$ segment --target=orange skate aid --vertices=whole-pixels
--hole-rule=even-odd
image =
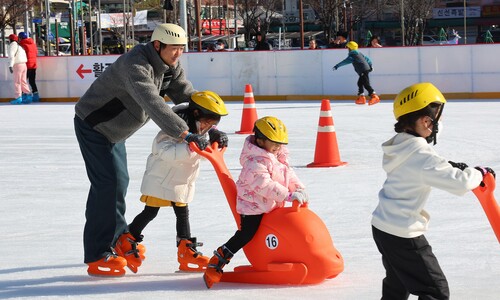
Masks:
[[[235,267],[233,271],[225,271],[222,275],[221,282],[234,282],[260,284],[315,284],[335,277],[344,270],[344,262],[341,254],[334,246],[332,238],[326,226],[320,218],[308,208],[307,204],[300,205],[295,200],[292,206],[276,209],[264,215],[259,228],[252,241],[242,249],[251,265]],[[238,227],[240,227],[240,217],[236,210],[236,185],[224,161],[223,156],[225,149],[219,149],[216,142],[203,151],[199,150],[193,142],[190,147],[202,156],[208,159],[214,167]]]

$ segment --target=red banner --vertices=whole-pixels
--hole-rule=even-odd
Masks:
[[[500,16],[500,5],[484,5],[482,8],[482,16],[485,17],[489,17]]]
[[[212,30],[221,28],[222,30],[226,29],[226,20],[224,19],[213,19],[207,20],[209,19],[205,19],[203,20],[202,21],[202,28],[205,29],[209,29],[211,28]]]

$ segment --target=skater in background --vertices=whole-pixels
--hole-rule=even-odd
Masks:
[[[137,45],[130,51],[122,55],[99,76],[75,105],[75,116],[74,120],[75,132],[91,184],[85,211],[86,221],[84,231],[84,261],[88,266],[88,275],[111,276],[124,276],[128,258],[144,257],[145,247],[131,240],[132,254],[125,258],[116,256],[114,249],[117,238],[128,229],[125,217],[125,198],[129,181],[125,141],[151,119],[157,124],[164,133],[174,138],[188,142],[194,142],[204,149],[208,142],[204,136],[191,132],[185,121],[175,113],[160,94],[160,91],[165,92],[174,104],[187,103],[196,91],[187,79],[179,61],[187,41],[187,33],[177,24],[160,24],[154,29],[150,43]]]
[[[39,102],[40,100],[38,90],[36,83],[37,60],[38,50],[36,45],[33,39],[29,38],[27,33],[23,32],[18,33],[19,43],[22,46],[26,53],[27,57],[27,78],[28,82],[31,87],[32,102]]]
[[[25,50],[19,45],[18,40],[18,36],[14,34],[9,34],[9,47],[8,51],[9,55],[9,70],[12,75],[13,73],[14,87],[14,99],[9,102],[12,104],[28,104],[32,102],[30,89],[26,79],[27,77],[27,68],[26,64],[27,60],[27,56]]]
[[[335,71],[339,68],[345,65],[352,64],[356,73],[360,76],[357,82],[358,88],[358,97],[355,103],[361,105],[366,104],[366,98],[364,95],[364,89],[366,89],[371,98],[367,104],[372,105],[379,103],[380,99],[370,84],[369,73],[373,70],[372,63],[371,59],[367,56],[358,51],[358,45],[355,41],[351,41],[347,43],[348,53],[348,57],[334,66],[332,71]]]
[[[427,230],[430,216],[424,209],[432,187],[447,191],[456,195],[462,195],[479,186],[487,172],[494,174],[493,169],[480,167],[472,168],[463,163],[450,162],[438,155],[429,143],[437,143],[438,131],[442,130],[441,117],[446,100],[438,89],[430,83],[418,83],[404,89],[396,97],[394,103],[394,115],[397,121],[395,125],[396,135],[382,145],[383,153],[383,167],[388,176],[379,193],[379,203],[373,213],[372,222],[373,237],[378,249],[382,255],[382,261],[387,274],[382,283],[382,299],[408,299],[409,294],[417,295],[420,299],[449,299],[448,282],[424,234]]]
[[[302,204],[308,202],[308,197],[302,184],[288,162],[288,150],[285,145],[289,142],[286,128],[282,121],[272,116],[268,116],[257,120],[254,127],[255,134],[247,137],[244,143],[240,158],[242,169],[236,184],[237,190],[236,208],[241,220],[240,229],[224,244],[214,251],[214,255],[210,260],[203,278],[208,289],[219,282],[223,272],[223,267],[229,262],[233,255],[251,241],[259,228],[263,215],[283,206],[286,201],[297,201]]]
[[[122,256],[126,256],[134,242],[139,244],[143,239],[142,233],[145,228],[157,215],[161,207],[171,206],[176,216],[176,226],[179,269],[183,271],[205,271],[209,259],[196,249],[203,244],[197,242],[197,238],[191,236],[188,205],[193,200],[195,189],[195,182],[199,174],[200,155],[190,149],[188,144],[160,130],[153,142],[152,151],[148,158],[141,188],[141,201],[145,203],[144,210],[135,217],[128,227],[128,231],[121,235],[116,244],[116,252]],[[181,103],[172,108],[175,113],[185,121],[189,128],[189,132],[205,136],[212,143],[218,141],[220,149],[227,146],[227,135],[215,128],[222,116],[228,115],[224,102],[216,93],[209,91],[193,93],[189,103]],[[142,258],[131,255],[128,261],[130,267],[135,273],[142,262]]]

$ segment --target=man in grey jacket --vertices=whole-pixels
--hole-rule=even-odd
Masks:
[[[88,266],[88,275],[113,276],[123,276],[127,262],[125,258],[117,256],[113,248],[118,236],[126,230],[127,224],[125,217],[125,197],[129,181],[127,166],[125,140],[133,134],[151,119],[168,135],[191,142],[195,142],[202,150],[209,144],[205,137],[189,132],[186,122],[174,113],[161,95],[167,94],[174,104],[188,102],[192,94],[196,92],[186,78],[179,61],[187,41],[187,34],[180,26],[173,24],[161,24],[154,31],[150,43],[136,46],[129,52],[121,56],[98,77],[76,104],[74,121],[75,131],[91,184],[86,207],[86,222],[84,230],[84,261]],[[144,259],[145,246],[136,247],[135,241],[130,241],[133,248],[133,256]]]

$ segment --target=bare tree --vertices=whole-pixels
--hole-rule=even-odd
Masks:
[[[362,0],[360,1],[351,1],[352,9],[352,16],[351,18],[352,22],[351,26],[358,29],[357,34],[354,39],[359,41],[363,40],[366,36],[367,31],[364,25],[366,20],[381,20],[384,13],[391,10],[390,4],[391,0]]]
[[[338,15],[342,13],[343,1],[339,0],[307,0],[307,2],[316,12],[323,29],[325,37],[327,42],[334,37],[336,33],[339,29],[339,24],[340,16]]]
[[[143,10],[154,11],[158,13],[158,15],[164,15],[165,21],[168,23],[173,23],[177,24],[176,18],[179,14],[179,9],[178,0],[135,0],[134,8],[138,10]],[[165,2],[167,3],[167,7],[171,5],[172,10],[167,10],[163,7]],[[188,9],[192,9],[191,1],[187,3]]]
[[[316,12],[319,20],[321,24],[327,41],[334,36],[339,31],[345,31],[351,33],[356,29],[357,36],[351,37],[355,40],[361,40],[365,33],[363,24],[368,19],[379,19],[383,12],[387,10],[390,0],[305,0]]]
[[[401,12],[403,12],[404,20],[404,45],[416,45],[421,44],[423,34],[426,26],[427,20],[432,14],[432,10],[435,6],[435,0],[392,0],[394,4],[398,9],[399,14],[401,17]]]
[[[39,4],[39,0],[26,0],[22,1],[16,0],[0,0],[0,29],[4,30],[8,26],[12,28],[15,34],[16,32],[16,24],[22,21],[26,12],[30,10],[32,7],[36,7],[37,4]]]
[[[243,25],[245,32],[245,40],[247,44],[251,39],[254,34],[258,32],[266,33],[269,29],[271,20],[276,14],[276,9],[277,5],[281,5],[281,0],[242,0],[241,4],[238,8],[238,12],[240,16],[242,16],[243,21]]]

